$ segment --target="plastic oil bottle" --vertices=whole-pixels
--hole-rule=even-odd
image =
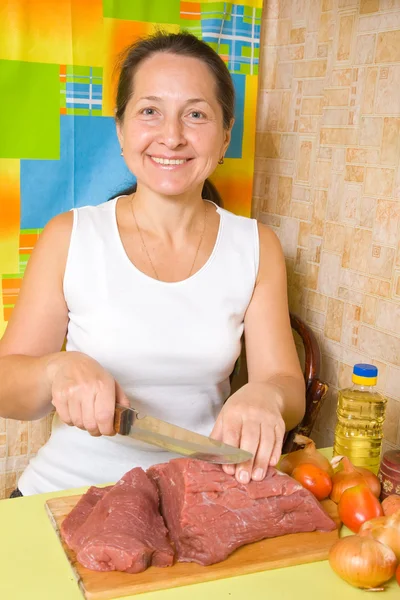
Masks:
[[[376,366],[362,363],[354,365],[352,377],[353,385],[349,388],[339,390],[337,409],[337,421],[335,432],[334,447],[333,451],[334,455],[346,455],[354,465],[367,468],[377,475],[379,469],[382,449],[383,431],[387,400],[375,388],[377,382],[378,370]]]

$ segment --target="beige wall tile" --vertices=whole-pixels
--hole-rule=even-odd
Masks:
[[[328,299],[326,296],[313,291],[309,291],[307,298],[307,304],[309,308],[322,312],[326,312],[327,308],[327,303]]]
[[[310,115],[306,115],[308,116],[301,116],[299,119],[298,132],[301,133],[315,133],[317,132],[319,121],[318,123],[318,118]]]
[[[374,107],[375,92],[378,73],[378,69],[376,67],[368,68],[367,73],[365,88],[362,105],[362,112],[365,114],[369,114],[373,113]]]
[[[343,106],[348,106],[349,102],[349,98],[350,88],[343,88],[341,89],[326,89],[325,94],[325,102],[327,106],[334,106],[338,107]]]
[[[377,307],[376,326],[380,328],[396,334],[400,334],[400,307],[398,303],[390,301],[383,300],[379,300]]]
[[[278,64],[276,72],[276,89],[290,89],[292,84],[293,72],[293,64],[290,62]]]
[[[377,79],[377,86],[375,106],[375,111],[377,114],[388,115],[400,115],[400,64],[395,66],[381,67],[379,70],[379,75]]]
[[[376,204],[377,202],[375,198],[362,197],[360,204],[360,221],[359,223],[361,227],[373,228],[375,216],[376,208]]]
[[[323,247],[326,251],[338,253],[342,254],[344,246],[345,232],[345,226],[335,223],[326,222],[325,227]]]
[[[396,444],[399,427],[400,411],[400,402],[392,398],[388,398],[386,409],[386,417],[384,422],[383,429],[385,441],[391,443]]]
[[[331,169],[331,162],[325,161],[316,161],[315,178],[315,185],[319,188],[323,188],[327,189],[330,185]]]
[[[361,146],[380,146],[382,141],[383,127],[383,119],[375,117],[362,117],[361,121],[360,136],[359,142]]]
[[[310,217],[311,211],[311,205],[305,203],[292,201],[291,204],[291,209],[290,216],[306,221],[308,221]]]
[[[357,270],[363,272],[367,272],[368,260],[371,252],[372,236],[372,232],[367,230],[359,229],[354,229],[354,231],[351,242],[350,259],[349,265],[351,269]]]
[[[291,30],[290,35],[290,43],[293,44],[301,44],[305,42],[305,38],[306,30],[303,26],[302,28],[296,28]]]
[[[342,69],[333,69],[331,76],[331,87],[346,86],[350,86],[353,81],[353,70],[350,68],[346,68]]]
[[[389,248],[385,246],[376,245],[372,245],[372,251],[370,255],[369,266],[369,274],[389,279],[391,278],[395,259],[396,252],[394,248]]]
[[[335,254],[323,251],[321,254],[321,259],[318,283],[318,292],[319,292],[328,296],[336,296],[339,282],[341,267],[341,257]]]
[[[377,201],[376,215],[375,217],[373,229],[373,240],[378,243],[391,245],[395,246],[398,238],[400,218],[400,204],[397,202],[383,199]]]
[[[313,328],[322,329],[324,329],[325,319],[325,314],[308,309],[307,308],[306,319],[307,323],[313,326]]]
[[[322,59],[322,60],[301,61],[297,61],[294,65],[294,75],[296,78],[309,77],[324,77],[326,73],[327,61]]]
[[[387,395],[393,398],[399,398],[400,380],[400,369],[392,366],[389,366],[387,370],[387,375],[386,382],[385,391]]]
[[[363,148],[356,147],[354,148],[346,148],[346,162],[350,163],[367,164],[378,164],[380,161],[380,150],[375,149]]]
[[[292,185],[292,178],[288,177],[279,176],[278,185],[278,192],[277,205],[276,212],[280,215],[290,216],[290,208]]]
[[[262,212],[259,215],[258,220],[262,223],[272,228],[279,228],[281,223],[281,218],[273,214]]]
[[[360,14],[364,14],[371,13],[379,11],[379,0],[360,0]]]
[[[360,325],[359,332],[359,347],[361,351],[365,352],[369,355],[382,360],[396,365],[400,365],[400,338],[394,336],[390,334],[377,330],[365,325]]]
[[[337,300],[333,298],[328,298],[328,303],[325,327],[324,331],[324,335],[328,338],[335,341],[341,341],[342,326],[344,307],[344,302]]]
[[[299,228],[299,221],[290,217],[282,217],[281,224],[279,231],[279,237],[285,256],[292,258],[295,258],[297,253],[297,243]]]
[[[323,100],[321,96],[316,98],[304,98],[302,104],[301,113],[304,115],[318,115],[322,114]]]
[[[312,152],[312,142],[308,140],[301,140],[298,157],[297,181],[309,182],[310,178],[310,172]]]
[[[308,266],[308,269],[306,279],[306,287],[307,287],[312,290],[316,290],[318,285],[319,271],[319,265],[310,263]]]
[[[358,22],[358,28],[359,32],[365,32],[378,30],[381,26],[381,15],[374,15],[366,16],[360,15]]]
[[[333,12],[326,12],[321,14],[319,25],[318,34],[318,42],[326,42],[330,41],[333,37],[334,23],[333,16]]]
[[[386,196],[392,195],[394,178],[394,169],[387,169],[371,167],[366,167],[365,189],[365,193],[369,195]]]
[[[334,144],[343,145],[357,145],[358,132],[356,129],[346,128],[321,128],[320,139],[320,143],[323,144],[336,145]]]
[[[311,227],[310,223],[306,222],[300,222],[299,225],[299,230],[298,245],[301,247],[308,248]]]
[[[344,174],[333,173],[331,179],[331,183],[328,194],[328,205],[326,213],[326,218],[330,221],[339,221],[341,212],[341,205],[344,192]]]
[[[288,129],[289,114],[290,110],[291,98],[291,92],[282,92],[282,98],[280,114],[278,121],[278,129],[281,131],[287,131]]]
[[[320,79],[311,79],[302,81],[302,94],[304,97],[309,96],[323,96],[324,92],[324,80]]]
[[[395,31],[390,31],[378,33],[375,63],[389,63],[400,62],[400,30]]]
[[[369,295],[365,295],[364,299],[364,303],[361,316],[362,321],[370,325],[375,325],[377,307],[378,299],[374,297]]]
[[[381,160],[382,164],[390,164],[394,165],[398,163],[400,152],[400,118],[394,118],[386,117],[384,120]]]
[[[327,204],[327,192],[324,190],[316,190],[314,197],[314,202],[313,207],[311,227],[311,233],[315,235],[323,235],[323,223],[324,223]]]
[[[256,156],[272,158],[278,158],[280,153],[280,148],[281,134],[273,133],[269,132],[265,132],[259,134],[256,139]]]
[[[277,199],[278,189],[278,175],[272,174],[265,174],[265,188],[262,197],[261,210],[264,212],[276,212]]]
[[[346,107],[346,109],[326,108],[323,112],[323,116],[322,123],[325,126],[334,126],[338,127],[348,125],[349,117],[349,111]]]
[[[304,50],[304,54],[306,59],[321,58],[326,58],[327,54],[322,55],[318,53],[318,33],[307,33],[306,38]]]
[[[363,182],[364,178],[364,167],[360,166],[352,165],[346,165],[345,174],[345,180],[347,181],[358,182]]]
[[[354,22],[355,17],[352,13],[352,15],[345,15],[340,18],[339,25],[339,37],[338,46],[337,50],[336,57],[338,61],[344,60],[348,60],[350,57],[352,42]]]
[[[297,45],[295,46],[289,46],[278,48],[278,62],[284,62],[296,60],[300,60],[304,58],[305,50],[304,46]]]
[[[355,57],[355,64],[369,64],[373,63],[375,47],[376,38],[376,34],[369,34],[357,36],[356,50]]]

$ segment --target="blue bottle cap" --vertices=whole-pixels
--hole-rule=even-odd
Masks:
[[[353,368],[353,374],[361,377],[372,378],[377,377],[378,373],[378,369],[375,365],[360,363],[359,364],[355,364]]]

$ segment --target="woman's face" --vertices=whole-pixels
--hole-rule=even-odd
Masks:
[[[201,189],[205,180],[215,169],[219,160],[224,154],[229,144],[231,132],[224,129],[222,111],[216,96],[216,82],[208,67],[201,60],[167,53],[157,53],[142,63],[134,77],[134,92],[127,105],[123,120],[117,124],[117,132],[127,166],[137,178],[139,186],[144,186],[161,195],[177,196]]]

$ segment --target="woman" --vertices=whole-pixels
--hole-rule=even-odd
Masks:
[[[230,142],[234,113],[234,90],[230,74],[220,57],[207,45],[190,34],[159,34],[132,45],[125,54],[118,85],[116,115],[117,133],[126,164],[137,179],[137,189],[95,207],[83,207],[57,216],[46,225],[29,262],[19,299],[0,345],[0,413],[2,417],[25,420],[38,419],[55,408],[52,436],[20,477],[18,488],[23,495],[115,481],[135,465],[145,467],[171,459],[172,455],[152,446],[113,435],[113,415],[116,402],[253,452],[252,462],[223,468],[243,482],[264,479],[268,465],[278,463],[285,431],[295,427],[304,414],[304,382],[292,336],[287,305],[285,263],[279,242],[271,230],[253,220],[235,215],[204,199],[208,178],[222,160]],[[249,382],[230,397],[229,377],[240,353],[243,330],[245,335]],[[59,352],[67,336],[67,352]]]

